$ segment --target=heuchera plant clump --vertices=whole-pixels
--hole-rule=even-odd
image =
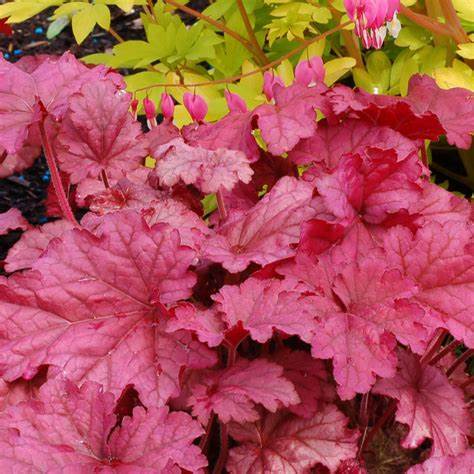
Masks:
[[[226,93],[230,113],[216,123],[202,122],[207,104],[198,96],[185,99],[194,123],[179,130],[172,124],[173,101],[163,96],[164,120],[158,125],[152,104],[145,104],[150,130],[145,133],[134,115],[137,105],[125,91],[121,76],[103,67],[88,69],[68,53],[59,58],[27,58],[16,64],[0,61],[0,141],[3,151],[0,169],[3,176],[28,167],[43,148],[53,176],[47,212],[62,218],[37,227],[30,226],[15,208],[0,216],[0,230],[25,229],[5,260],[6,277],[0,277],[0,472],[149,473],[212,472],[247,473],[364,473],[375,440],[386,435],[380,428],[394,416],[390,452],[409,453],[416,448],[424,456],[405,466],[411,474],[457,472],[474,467],[474,457],[469,445],[472,426],[467,400],[473,389],[465,369],[473,350],[474,264],[472,205],[430,182],[424,142],[445,135],[452,145],[469,148],[474,127],[473,94],[463,89],[441,90],[426,75],[412,78],[407,98],[374,96],[340,85],[326,89],[315,58],[300,67],[294,83],[286,88],[277,78],[266,78],[267,103],[249,111],[240,96]],[[78,222],[73,211],[78,206],[89,210]],[[153,170],[143,166],[148,155],[155,159]]]

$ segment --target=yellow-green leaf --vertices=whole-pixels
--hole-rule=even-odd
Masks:
[[[95,18],[96,23],[100,26],[107,31],[110,29],[110,25],[111,17],[109,8],[103,4],[95,4],[93,7],[93,14]]]
[[[324,81],[327,86],[329,86],[336,82],[342,76],[353,68],[356,64],[356,59],[349,57],[344,57],[342,58],[338,58],[327,62],[324,65],[326,72],[325,81]]]
[[[468,43],[464,44],[459,44],[458,47],[457,54],[462,57],[468,59],[474,59],[474,43]]]
[[[87,4],[86,8],[85,8],[73,16],[72,21],[72,28],[74,36],[78,44],[81,44],[93,30],[96,23],[96,20],[93,14],[94,5]]]

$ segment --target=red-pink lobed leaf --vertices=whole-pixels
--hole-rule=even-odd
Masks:
[[[159,224],[150,228],[137,214],[130,212],[104,216],[101,238],[97,237],[84,230],[72,230],[50,243],[46,253],[33,265],[34,270],[12,277],[0,288],[2,332],[0,366],[4,378],[10,381],[22,376],[31,377],[42,363],[57,365],[74,381],[92,380],[103,384],[105,388],[117,394],[129,383],[134,383],[144,403],[162,403],[179,391],[179,373],[182,366],[201,368],[212,366],[215,361],[215,355],[183,331],[171,335],[164,332],[165,305],[190,296],[196,278],[187,269],[196,256],[193,250],[180,244],[178,233],[168,226]]]
[[[462,221],[450,221],[443,224],[433,222],[425,225],[417,231],[414,237],[407,228],[397,227],[390,229],[386,236],[385,245],[388,252],[388,260],[416,282],[420,289],[415,299],[426,309],[434,327],[445,326],[458,339],[462,340],[470,347],[474,347],[474,333],[472,323],[472,308],[474,300],[474,255],[469,246],[473,240],[472,226]]]
[[[382,394],[398,400],[398,406],[396,414],[396,420],[409,426],[409,431],[401,445],[406,448],[415,448],[421,444],[426,437],[433,439],[432,456],[441,456],[462,454],[467,449],[467,437],[472,423],[460,389],[451,385],[447,377],[440,369],[429,365],[422,367],[418,357],[403,350],[399,354],[399,368],[397,374],[392,378],[381,380],[374,386],[374,393]]]
[[[222,422],[227,423],[232,420],[238,422],[256,421],[259,417],[255,404],[262,404],[268,411],[275,412],[281,407],[300,403],[300,399],[292,383],[283,376],[283,367],[263,359],[251,361],[241,359],[231,367],[216,371],[208,371],[203,373],[192,387],[192,393],[187,403],[193,407],[193,415],[199,418],[202,424],[206,423],[213,412],[217,415]]]
[[[341,462],[356,457],[358,432],[348,430],[346,417],[333,405],[326,405],[313,417],[309,419],[303,419],[292,415],[278,414],[274,415],[270,414],[253,424],[248,423],[243,425],[230,424],[230,435],[241,445],[230,450],[226,469],[232,474],[259,474],[263,472],[272,472],[276,470],[282,474],[309,474],[314,466],[319,463],[327,467],[331,472],[335,472]]]
[[[203,193],[213,193],[218,191],[222,188],[230,191],[239,182],[249,183],[253,173],[247,158],[242,152],[221,148],[214,150],[209,150],[202,148],[189,146],[180,139],[173,139],[164,153],[154,155],[158,160],[155,170],[161,185],[172,186],[181,181],[188,185],[194,183]]]
[[[139,124],[133,120],[129,112],[130,96],[122,91],[118,91],[116,85],[109,81],[102,80],[84,84],[78,93],[71,96],[69,104],[69,110],[61,127],[58,139],[58,159],[62,170],[69,173],[71,182],[75,184],[88,177],[97,177],[103,169],[110,178],[121,178],[125,172],[135,169],[140,165],[146,155],[145,147],[142,138]]]
[[[291,256],[295,253],[289,246],[299,241],[301,223],[310,218],[313,212],[309,207],[312,197],[312,185],[294,178],[284,177],[251,209],[242,213],[233,220],[221,227],[217,233],[212,234],[208,240],[204,253],[206,257],[215,262],[222,263],[225,268],[232,272],[238,272],[244,270],[252,261],[263,265]]]
[[[373,147],[381,149],[390,149],[395,150],[400,160],[416,152],[417,148],[415,143],[389,127],[379,126],[356,119],[348,118],[340,123],[332,124],[325,120],[318,123],[318,127],[312,136],[299,142],[297,146],[289,153],[290,159],[299,165],[314,163],[320,163],[329,171],[333,170],[338,164],[343,155],[361,153],[368,147]]]
[[[30,226],[27,220],[23,216],[19,209],[13,208],[8,211],[0,214],[0,235],[4,235],[13,230],[19,229],[24,230],[28,229]]]
[[[264,280],[249,278],[239,286],[226,285],[213,298],[217,304],[217,308],[229,329],[241,323],[243,328],[249,331],[251,338],[263,344],[271,338],[275,329],[289,335],[297,335],[306,342],[311,342],[314,326],[315,305],[311,298],[304,294],[307,289],[303,284],[299,286],[293,282],[275,279]]]
[[[93,383],[84,384],[80,389],[66,379],[56,379],[41,387],[38,401],[21,403],[8,409],[0,418],[0,467],[3,472],[118,472],[122,473],[143,472],[169,472],[174,465],[196,473],[208,464],[198,448],[191,443],[202,434],[202,428],[188,415],[181,412],[169,413],[167,408],[150,408],[147,412],[141,407],[134,408],[132,417],[126,417],[118,427],[114,411],[114,395],[102,391],[102,387]]]
[[[5,271],[12,272],[27,268],[31,268],[36,260],[37,260],[53,238],[60,237],[64,232],[73,228],[73,226],[69,221],[61,220],[47,223],[39,227],[29,229],[23,233],[19,241],[11,247],[5,260]]]
[[[424,463],[413,466],[407,472],[407,474],[443,474],[447,473],[466,474],[472,473],[474,466],[474,449],[468,449],[465,453],[455,456],[450,456],[432,457],[425,461]]]
[[[434,113],[445,130],[448,142],[460,148],[468,149],[473,141],[471,136],[474,132],[474,93],[467,89],[459,88],[441,89],[432,78],[426,75],[415,75],[410,79],[407,99],[417,113],[421,114],[429,112]]]
[[[275,155],[280,155],[293,149],[300,139],[309,137],[316,131],[316,109],[325,109],[325,100],[321,94],[321,88],[308,88],[298,83],[286,88],[277,84],[274,88],[275,104],[264,104],[255,109],[254,113],[257,118],[257,123],[263,139],[268,147],[268,151]]]

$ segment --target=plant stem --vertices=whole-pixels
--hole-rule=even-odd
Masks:
[[[220,425],[220,450],[218,458],[213,470],[213,474],[221,474],[225,466],[227,460],[228,452],[228,437],[227,426],[221,422]]]
[[[452,342],[447,345],[435,356],[428,362],[428,364],[433,365],[435,364],[445,356],[449,353],[455,350],[461,344],[458,340],[453,340]]]
[[[80,226],[79,225],[73,213],[64,190],[61,177],[56,162],[54,151],[45,128],[44,121],[46,112],[44,109],[43,113],[43,117],[39,122],[39,128],[44,152],[50,172],[53,185],[59,204],[62,213],[64,217],[76,226]]]
[[[365,67],[361,53],[359,44],[357,39],[356,39],[353,31],[344,30],[341,32],[347,51],[350,56],[356,60],[356,66],[363,69]]]
[[[372,440],[379,429],[383,427],[383,426],[394,413],[397,407],[397,402],[394,398],[390,403],[383,415],[379,418],[377,422],[364,439],[360,449],[360,456]]]
[[[219,190],[216,194],[218,207],[220,217],[223,222],[227,219],[228,215],[222,191],[220,188]]]
[[[400,13],[406,17],[414,23],[428,30],[437,35],[442,35],[450,37],[457,42],[456,35],[451,27],[448,26],[441,23],[436,20],[429,17],[428,16],[413,12],[413,11],[401,4],[400,7]]]
[[[106,189],[109,189],[110,187],[109,181],[106,173],[105,169],[102,169],[101,172],[101,177],[103,182]]]
[[[451,29],[453,34],[453,38],[457,44],[464,43],[469,43],[470,41],[469,37],[462,26],[456,11],[453,5],[451,0],[439,0],[440,5],[447,23],[447,24]]]
[[[228,84],[265,71],[279,65],[280,63],[305,50],[310,45],[315,42],[323,39],[330,35],[339,31],[350,25],[352,21],[347,21],[313,38],[304,41],[298,46],[278,59],[247,73],[216,80],[205,81],[198,83],[183,84],[169,83],[161,83],[137,89],[134,91],[135,93],[152,89],[158,87],[178,87],[191,88],[221,84]]]
[[[446,376],[448,377],[464,362],[470,357],[474,355],[474,350],[472,349],[468,349],[470,350],[467,350],[458,358],[456,360],[447,370],[446,372]]]
[[[258,52],[254,50],[254,47],[251,42],[246,39],[236,32],[230,29],[224,24],[198,11],[186,6],[181,4],[175,0],[164,0],[165,3],[174,7],[184,12],[197,18],[210,24],[221,31],[227,34],[243,45],[254,56],[258,59]]]
[[[441,346],[448,332],[447,330],[439,328],[436,332],[427,348],[426,352],[421,358],[420,362],[422,366],[426,365],[431,359],[437,351]]]
[[[263,64],[268,64],[269,61],[265,54],[263,50],[260,46],[254,32],[253,28],[251,24],[246,10],[242,0],[237,0],[237,4],[243,21],[248,35],[248,37],[253,46],[255,51],[259,58],[259,61]]]
[[[110,26],[108,31],[119,43],[123,43],[125,40],[118,34],[114,28]]]

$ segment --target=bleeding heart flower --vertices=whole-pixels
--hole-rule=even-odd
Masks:
[[[148,125],[150,129],[157,126],[156,115],[156,109],[155,105],[153,101],[147,98],[146,98],[144,99],[143,100],[143,105]]]
[[[224,93],[225,97],[228,107],[231,112],[239,112],[244,113],[248,111],[245,101],[238,95],[230,92],[231,91],[226,90]]]
[[[273,89],[276,84],[278,84],[283,87],[284,87],[283,81],[280,77],[275,75],[273,71],[266,71],[264,74],[264,80],[263,91],[268,101],[272,100],[274,96]]]
[[[323,63],[321,57],[317,56],[313,56],[310,60],[300,62],[297,66],[295,70],[295,79],[297,83],[307,86],[313,86],[323,81],[325,76],[325,71]]]
[[[161,110],[163,115],[165,119],[172,119],[174,114],[174,103],[172,98],[169,94],[165,93],[162,93],[161,98]]]
[[[349,17],[355,22],[355,30],[357,34],[362,40],[364,47],[369,48],[373,47],[379,49],[382,45],[387,33],[387,26],[390,34],[396,38],[400,29],[400,24],[397,18],[397,12],[400,6],[400,0],[343,0]]]
[[[204,99],[199,95],[187,92],[183,96],[185,106],[189,113],[192,119],[197,122],[202,122],[207,114],[208,107]]]

